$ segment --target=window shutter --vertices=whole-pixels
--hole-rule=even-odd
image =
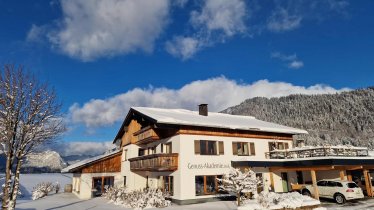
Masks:
[[[272,142],[270,142],[268,143],[269,149],[269,151],[272,151],[273,150],[272,146]]]
[[[250,144],[250,154],[253,156],[255,156],[255,145],[252,141]]]
[[[289,148],[289,144],[287,143],[285,143],[285,149],[288,149]]]
[[[164,144],[161,144],[161,153],[164,153]]]
[[[233,142],[232,145],[233,155],[238,155],[237,146],[237,142]]]
[[[224,155],[224,145],[223,141],[219,141],[219,153],[220,155]]]
[[[194,143],[195,150],[195,154],[200,154],[200,141],[199,140],[195,140]]]

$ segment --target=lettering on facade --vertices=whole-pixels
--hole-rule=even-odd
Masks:
[[[230,168],[230,164],[214,163],[202,163],[198,164],[188,163],[188,169],[215,169],[219,168],[217,169],[224,168]]]

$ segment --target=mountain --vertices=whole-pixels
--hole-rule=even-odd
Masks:
[[[374,150],[374,87],[369,88],[356,90],[333,94],[313,95],[292,95],[284,97],[274,98],[269,98],[258,97],[246,100],[239,105],[228,108],[221,112],[236,115],[249,115],[261,120],[273,122],[297,128],[308,130],[309,134],[296,137],[306,139],[306,144],[313,145],[329,144],[333,145],[344,144],[351,144],[355,146],[366,146]]]
[[[24,161],[23,165],[21,169],[22,173],[37,173],[56,172],[60,172],[63,167],[64,169],[67,165],[63,159],[61,157],[56,151],[47,150],[42,152],[32,153],[28,154]]]
[[[97,156],[98,155],[87,155],[81,154],[83,155],[74,155],[66,156],[62,156],[62,159],[68,164],[66,165],[71,165],[80,161],[90,158]]]

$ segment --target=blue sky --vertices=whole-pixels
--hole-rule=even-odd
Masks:
[[[120,123],[130,106],[149,106],[194,109],[198,103],[210,103],[210,110],[218,111],[254,96],[276,97],[294,93],[315,94],[372,86],[374,75],[374,1],[327,0],[323,1],[303,1],[207,0],[203,1],[191,0],[126,0],[88,1],[80,0],[48,1],[42,0],[28,1],[0,0],[0,25],[0,59],[2,63],[10,62],[24,65],[41,79],[53,85],[63,103],[69,130],[63,137],[63,141],[110,141],[115,135]]]

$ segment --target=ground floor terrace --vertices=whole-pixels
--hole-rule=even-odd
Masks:
[[[373,188],[374,164],[374,158],[370,157],[311,157],[307,158],[283,159],[271,159],[247,161],[233,161],[232,166],[239,168],[250,168],[263,167],[268,169],[270,186],[270,189],[276,192],[286,192],[300,190],[304,187],[305,184],[309,184],[313,186],[314,192],[313,197],[319,200],[319,195],[317,187],[317,181],[323,179],[336,179],[354,181],[360,186],[365,194],[370,197],[374,197]]]

